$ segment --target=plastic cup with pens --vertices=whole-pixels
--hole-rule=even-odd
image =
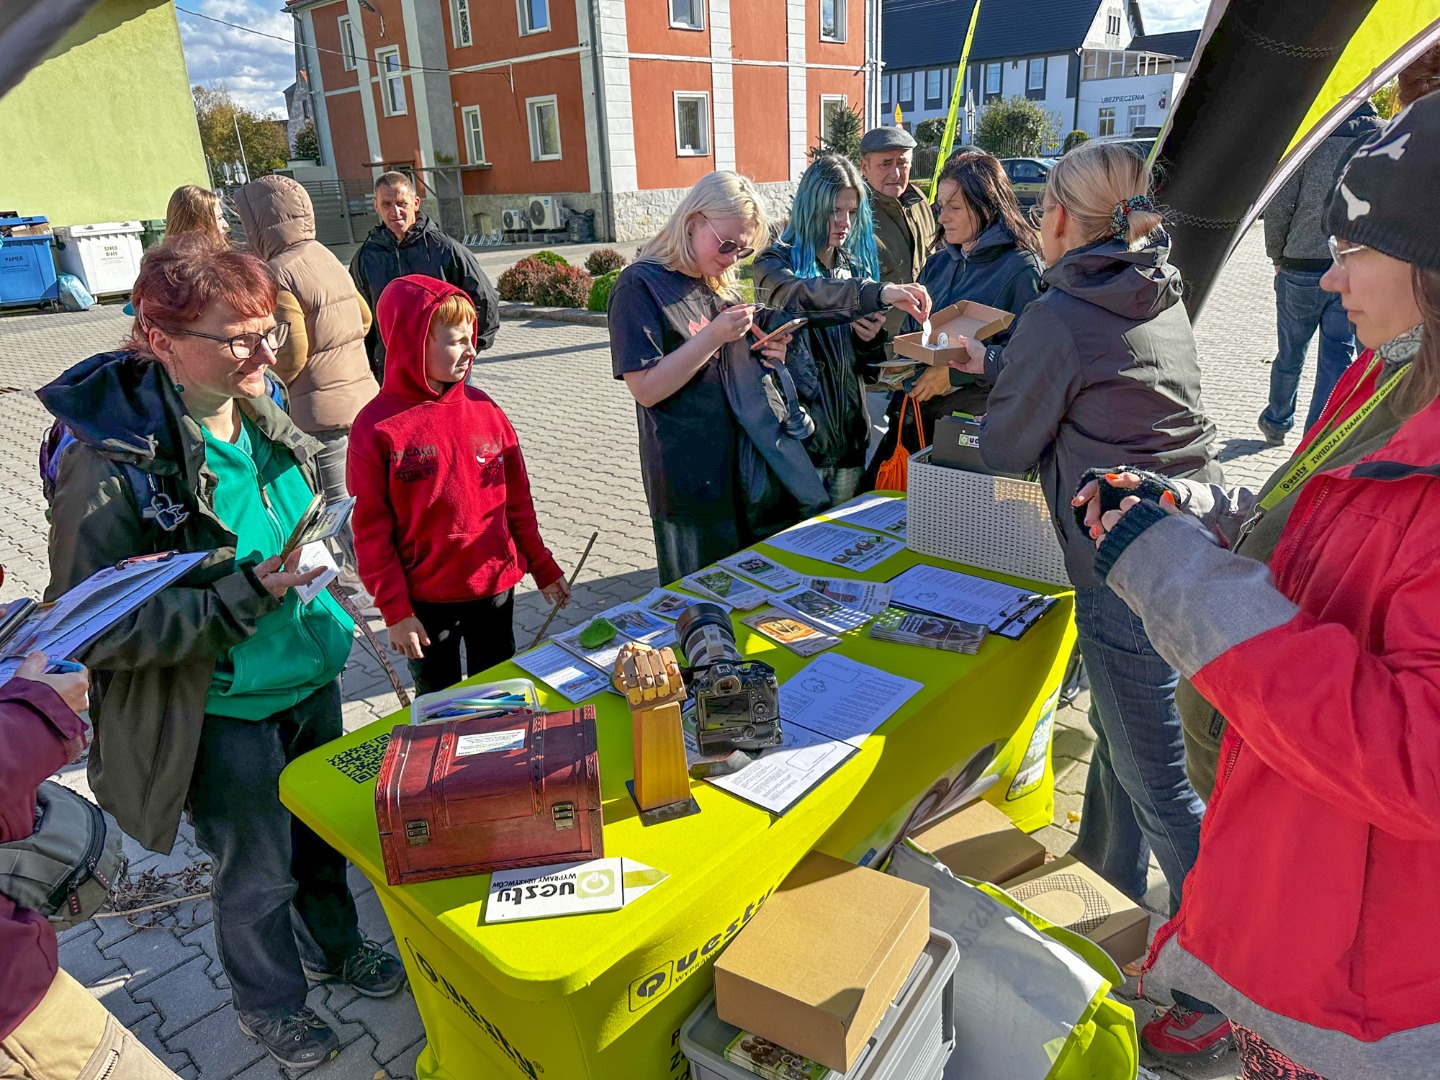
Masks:
[[[501,719],[513,715],[533,715],[541,711],[537,690],[533,681],[519,678],[480,684],[464,684],[417,697],[411,705],[411,723],[415,725],[485,719]]]

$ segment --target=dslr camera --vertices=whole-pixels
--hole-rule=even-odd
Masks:
[[[698,602],[684,609],[677,621],[677,636],[688,665],[685,673],[690,695],[694,699],[697,743],[701,754],[722,754],[738,750],[759,750],[781,744],[782,733],[776,673],[768,663],[744,659],[738,650],[728,612],[714,603]]]

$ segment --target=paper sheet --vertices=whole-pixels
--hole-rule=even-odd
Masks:
[[[633,641],[649,645],[654,648],[662,648],[675,645],[675,624],[645,610],[639,604],[627,603],[610,608],[601,613],[601,617],[608,619],[622,635]]]
[[[904,499],[867,494],[841,506],[825,512],[821,515],[824,519],[887,533],[905,540],[908,504]]]
[[[932,566],[917,565],[892,578],[892,603],[898,606],[964,621],[982,623],[992,631],[1016,639],[1055,603],[1054,598],[984,578]]]
[[[611,857],[582,862],[493,872],[485,906],[484,923],[492,923],[617,910],[634,901],[667,878],[667,874],[628,858]]]
[[[716,599],[741,610],[749,610],[769,601],[769,593],[720,567],[712,566],[682,579],[683,584],[708,598]]]
[[[728,611],[732,609],[730,605],[721,601],[664,588],[654,588],[638,603],[642,608],[651,613],[672,621],[677,619],[685,608],[703,600],[717,604]]]
[[[884,610],[891,603],[892,587],[887,583],[880,583],[840,577],[816,577],[805,579],[802,584],[830,599],[873,616]]]
[[[306,573],[318,566],[324,568],[323,572],[308,585],[296,587],[294,591],[302,604],[308,604],[338,576],[338,567],[329,551],[321,541],[314,541],[306,544],[301,548],[296,567],[297,573]]]
[[[576,656],[604,672],[612,672],[621,648],[629,639],[617,632],[613,638],[604,645],[591,649],[580,644],[579,637],[592,620],[587,621],[551,638],[553,641]]]
[[[539,647],[514,658],[517,665],[527,672],[535,676],[573,703],[580,703],[604,691],[609,685],[608,676],[584,661],[576,659],[572,654],[553,642],[547,642]]]
[[[756,613],[747,616],[741,621],[766,637],[779,643],[802,656],[812,656],[840,643],[839,639],[796,617],[790,613],[773,607],[767,607]]]
[[[859,609],[845,605],[803,584],[771,598],[775,606],[832,634],[841,634],[863,626],[872,617]]]
[[[861,572],[879,564],[904,548],[903,541],[880,533],[865,532],[828,522],[812,520],[764,540],[766,544],[850,571]]]
[[[706,779],[709,783],[773,813],[782,814],[856,751],[854,746],[840,740],[828,738],[799,724],[792,724],[787,717],[783,727],[783,745],[766,750],[748,766],[738,772]]]
[[[791,588],[800,583],[801,576],[753,550],[746,550],[732,556],[719,560],[718,564],[736,574],[753,581],[770,590],[782,590]]]
[[[830,738],[843,740],[857,747],[881,724],[922,688],[922,684],[852,660],[837,654],[826,654],[817,658],[780,686],[780,712],[787,730],[793,722]]]

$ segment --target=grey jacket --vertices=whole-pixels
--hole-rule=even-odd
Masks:
[[[987,376],[993,383],[980,441],[981,454],[989,468],[1017,474],[1037,468],[1064,552],[1069,576],[1077,587],[1098,587],[1093,542],[1076,524],[1069,502],[1085,469],[1125,464],[1211,483],[1221,483],[1221,470],[1214,463],[1216,429],[1201,405],[1199,368],[1191,325],[1183,305],[1180,273],[1168,263],[1169,240],[1161,232],[1139,251],[1131,253],[1118,241],[1106,240],[1068,253],[1043,274],[1044,293],[1024,309],[1007,346],[987,356]]]
[[[1358,141],[1385,125],[1367,101],[1362,105],[1306,158],[1276,194],[1265,209],[1264,226],[1266,253],[1272,263],[1292,270],[1325,271],[1329,266],[1328,232],[1324,226],[1324,213],[1339,167],[1347,160]]]

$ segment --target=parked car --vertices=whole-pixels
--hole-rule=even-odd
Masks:
[[[1001,163],[1021,206],[1027,206],[1040,201],[1043,196],[1049,173],[1055,162],[1053,158],[1031,157],[1001,159]]]

